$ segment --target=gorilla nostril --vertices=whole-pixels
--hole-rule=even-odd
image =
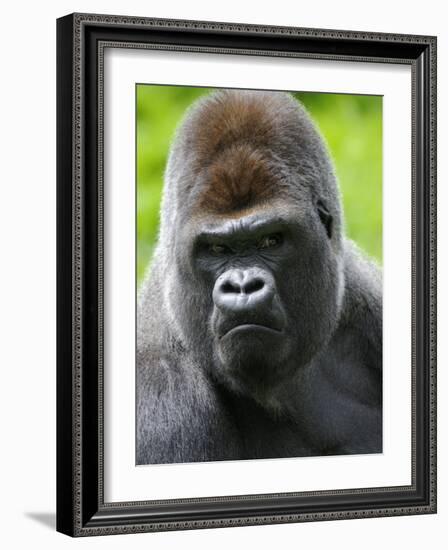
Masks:
[[[244,290],[246,294],[249,294],[254,293],[260,290],[264,287],[265,283],[264,282],[261,278],[257,278],[249,281],[244,285]]]
[[[255,293],[260,290],[265,286],[265,281],[261,278],[253,278],[242,284],[235,281],[229,280],[224,281],[220,287],[221,293],[226,294],[250,294]]]
[[[229,281],[227,281],[223,283],[221,287],[221,291],[224,293],[240,293],[241,291],[240,286],[233,283]]]

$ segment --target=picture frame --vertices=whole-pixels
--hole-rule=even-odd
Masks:
[[[182,21],[106,15],[72,14],[57,20],[57,530],[71,536],[83,536],[280,523],[436,513],[436,37],[191,21]],[[104,408],[105,396],[104,359],[104,254],[105,224],[103,168],[104,161],[104,53],[107,47],[134,50],[146,48],[170,52],[211,53],[218,56],[239,55],[270,58],[271,62],[283,58],[410,66],[412,108],[409,114],[412,131],[411,156],[411,185],[412,251],[410,280],[412,309],[411,330],[412,351],[409,361],[411,377],[411,484],[267,493],[223,495],[161,499],[152,497],[150,487],[146,499],[108,502],[105,498],[104,455]]]

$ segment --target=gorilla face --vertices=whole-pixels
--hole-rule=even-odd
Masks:
[[[232,389],[253,395],[262,394],[291,377],[300,366],[306,364],[329,338],[337,319],[339,305],[338,294],[340,280],[337,257],[331,245],[330,216],[323,217],[318,206],[303,204],[295,208],[281,201],[227,217],[202,219],[198,225],[191,249],[194,276],[208,301],[204,300],[203,309],[207,309],[207,337],[212,343],[213,374]],[[200,315],[196,318],[195,311],[190,311],[189,320],[194,325],[201,322]]]

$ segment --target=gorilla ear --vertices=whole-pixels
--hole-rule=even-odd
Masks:
[[[319,199],[317,202],[317,208],[320,219],[326,231],[329,238],[331,239],[332,235],[333,223],[333,218],[330,213],[328,209],[325,205],[322,200]]]

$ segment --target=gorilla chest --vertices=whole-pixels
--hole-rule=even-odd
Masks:
[[[296,422],[285,418],[276,417],[249,400],[232,398],[227,400],[229,419],[239,437],[239,442],[241,458],[247,459],[289,457],[298,456],[309,456],[313,454],[313,450],[301,433],[301,429]]]
[[[338,384],[321,369],[306,385],[306,391],[295,391],[293,385],[290,386],[291,393],[284,396],[285,402],[289,400],[288,414],[277,414],[259,405],[252,399],[228,394],[223,403],[229,418],[239,436],[242,455],[246,458],[266,458],[311,456],[373,452],[381,452],[381,429],[382,421],[381,408],[374,387],[374,379],[367,383],[368,373],[364,372],[361,381],[351,380],[349,364],[345,364],[346,374],[342,378],[342,383]]]

